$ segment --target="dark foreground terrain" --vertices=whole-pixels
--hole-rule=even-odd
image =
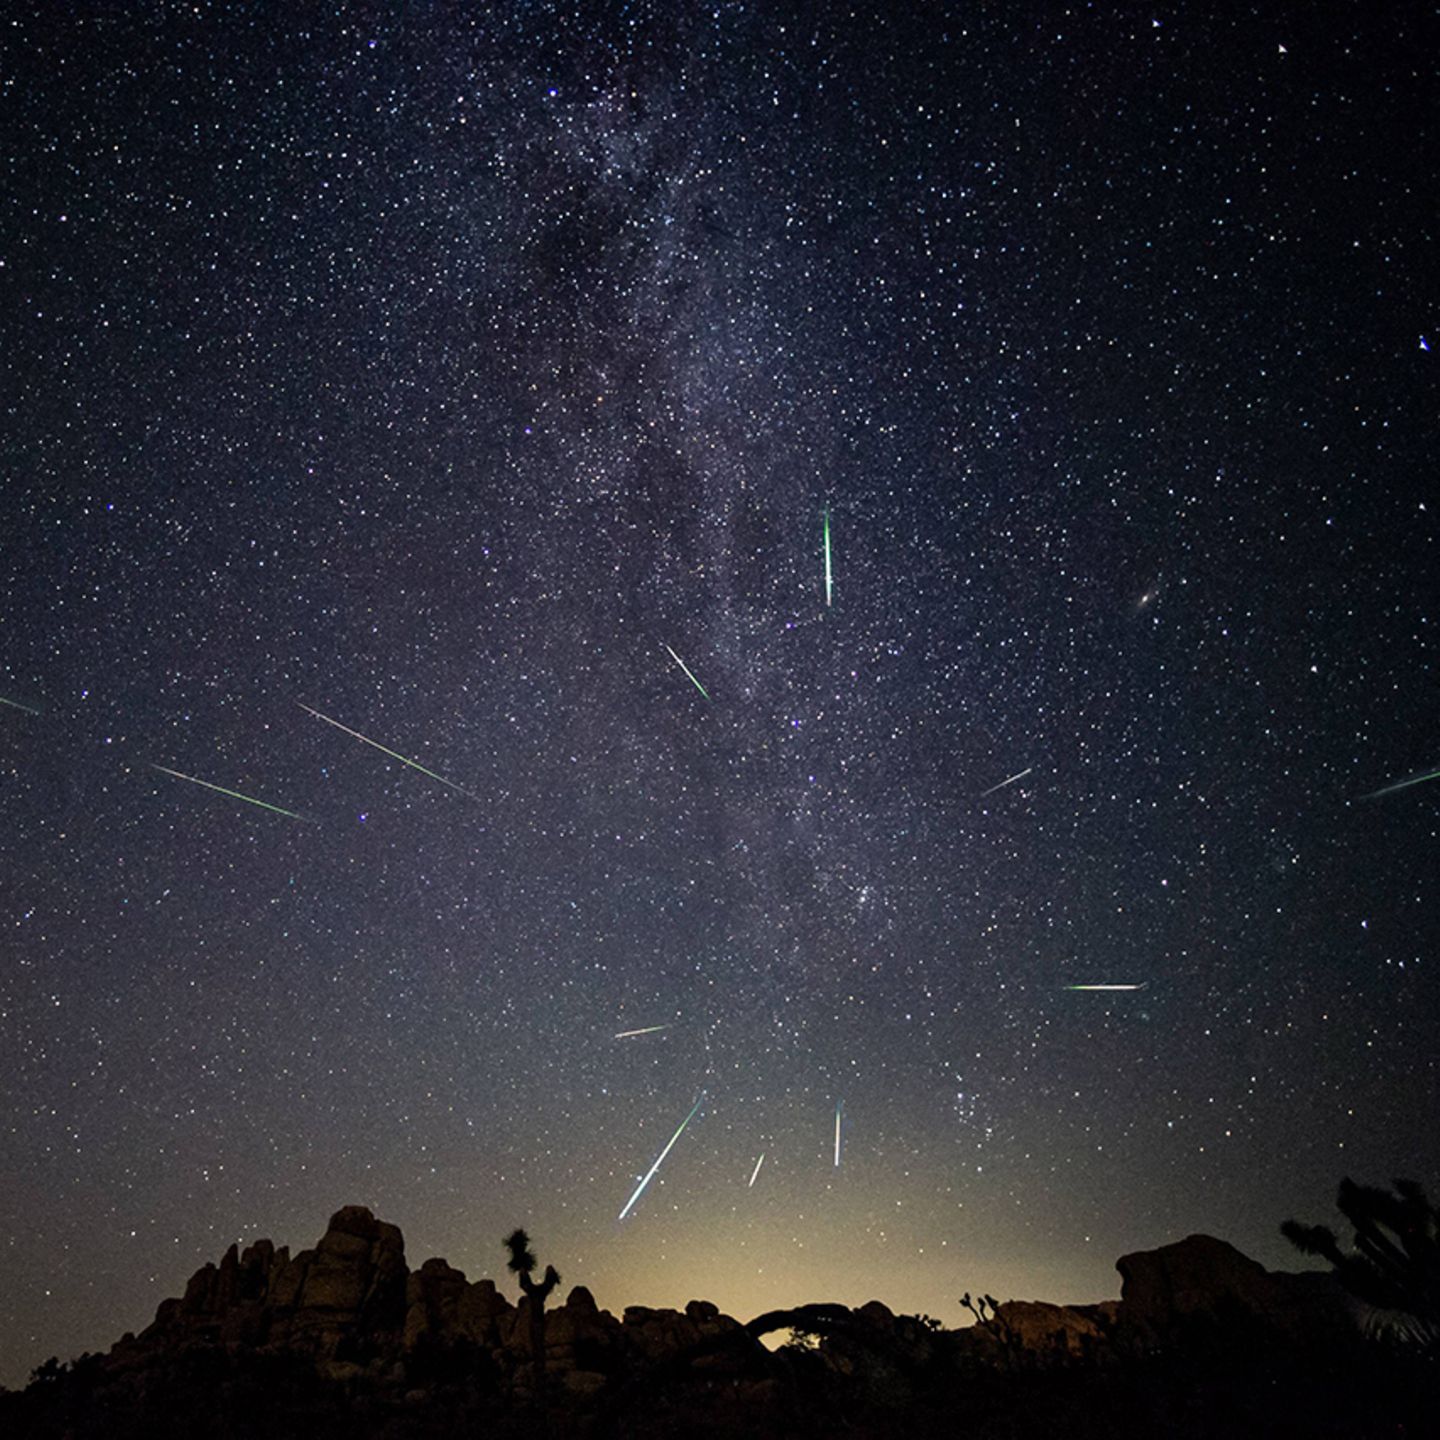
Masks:
[[[923,1317],[897,1316],[876,1301],[858,1309],[816,1304],[739,1323],[698,1300],[681,1312],[632,1307],[617,1320],[578,1286],[544,1316],[544,1381],[532,1361],[530,1301],[512,1307],[489,1280],[471,1281],[439,1259],[409,1271],[399,1231],[357,1206],[336,1213],[318,1246],[293,1256],[263,1241],[196,1273],[182,1298],[165,1301],[148,1330],[65,1366],[47,1361],[24,1392],[0,1393],[0,1434],[23,1437],[305,1436],[309,1440],[459,1436],[746,1436],[1183,1437],[1248,1436],[1425,1437],[1440,1435],[1440,1363],[1417,1346],[1363,1336],[1353,1308],[1327,1275],[1269,1273],[1225,1243],[1203,1235],[1120,1259],[1122,1299],[1090,1307],[975,1302],[982,1323],[952,1332]],[[796,1337],[773,1353],[760,1339],[788,1331]]]

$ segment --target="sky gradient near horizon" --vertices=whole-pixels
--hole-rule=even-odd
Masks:
[[[1430,7],[801,7],[711,4],[294,7],[200,4],[38,6],[0,33],[3,464],[0,488],[0,1384],[136,1329],[232,1240],[313,1245],[332,1210],[359,1202],[403,1228],[412,1266],[432,1254],[504,1282],[501,1236],[524,1223],[541,1257],[610,1308],[710,1298],[741,1318],[787,1302],[872,1299],[960,1324],[962,1291],[1076,1302],[1118,1294],[1115,1258],[1201,1230],[1298,1269],[1277,1228],[1289,1216],[1331,1222],[1338,1180],[1436,1179],[1440,779],[1375,793],[1440,766],[1434,95]]]

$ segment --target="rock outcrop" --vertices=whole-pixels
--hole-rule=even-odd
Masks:
[[[765,1314],[744,1325],[698,1298],[680,1310],[631,1305],[620,1318],[601,1308],[583,1284],[543,1315],[550,1418],[567,1434],[680,1434],[698,1414],[730,1434],[793,1435],[799,1386],[814,1398],[846,1397],[809,1417],[818,1427],[846,1422],[851,1403],[890,1417],[934,1405],[948,1414],[949,1396],[1039,1369],[1104,1374],[1121,1358],[1164,1366],[1287,1349],[1253,1342],[1263,1333],[1308,1358],[1315,1338],[1335,1339],[1350,1325],[1348,1305],[1328,1274],[1273,1274],[1222,1241],[1195,1236],[1119,1260],[1123,1298],[1083,1307],[1011,1299],[974,1327],[952,1331],[925,1317],[898,1315],[877,1299],[857,1308],[822,1303]],[[513,1306],[490,1279],[472,1280],[439,1257],[409,1270],[401,1232],[361,1206],[337,1210],[316,1246],[295,1254],[262,1239],[196,1271],[180,1297],[162,1302],[151,1327],[86,1362],[85,1380],[115,1413],[167,1419],[180,1396],[204,1410],[214,1374],[229,1375],[230,1393],[270,1396],[279,1416],[344,1403],[417,1435],[448,1435],[496,1420],[520,1423],[536,1399],[527,1301]],[[759,1338],[788,1328],[820,1341],[770,1354]],[[627,1428],[647,1407],[657,1418],[649,1432]]]
[[[1121,1323],[1144,1336],[1163,1337],[1199,1320],[1222,1325],[1243,1321],[1295,1340],[1320,1338],[1354,1328],[1354,1305],[1330,1274],[1271,1272],[1228,1243],[1206,1235],[1193,1235],[1173,1244],[1124,1256],[1116,1264],[1122,1279],[1122,1297],[1117,1313]]]
[[[336,1213],[316,1247],[291,1257],[286,1246],[276,1249],[268,1239],[259,1241],[239,1253],[233,1244],[217,1266],[208,1263],[190,1279],[183,1298],[161,1302],[154,1323],[139,1337],[139,1345],[215,1342],[231,1345],[288,1346],[332,1356],[344,1340],[360,1335],[379,1337],[401,1334],[405,1326],[408,1277],[401,1232],[362,1207],[346,1206]]]
[[[383,1357],[392,1364],[423,1349],[434,1355],[465,1347],[489,1353],[499,1374],[522,1381],[529,1359],[528,1321],[486,1278],[473,1282],[441,1258],[428,1259],[415,1272],[407,1269],[402,1234],[361,1206],[337,1210],[316,1247],[294,1255],[264,1239],[197,1270],[180,1298],[163,1301],[150,1328],[124,1344],[131,1364],[158,1349],[209,1345],[311,1354],[322,1364]],[[1272,1273],[1221,1240],[1198,1234],[1174,1244],[1125,1256],[1118,1263],[1123,1297],[1093,1306],[1061,1306],[1039,1301],[1009,1301],[999,1306],[991,1323],[957,1335],[963,1353],[990,1361],[1026,1356],[1058,1363],[1102,1355],[1117,1339],[1160,1344],[1201,1320],[1222,1328],[1240,1319],[1294,1341],[1328,1336],[1353,1327],[1351,1304],[1329,1275]],[[742,1326],[708,1302],[693,1299],[683,1312],[631,1305],[620,1320],[598,1307],[588,1288],[577,1286],[544,1319],[547,1370],[575,1394],[594,1394],[611,1380],[694,1350],[711,1352],[706,1363],[723,1368],[725,1351],[744,1355]],[[934,1330],[875,1301],[853,1312],[844,1333],[828,1336],[825,1350],[845,1373],[865,1373],[877,1362],[887,1367],[932,1364],[937,1346]]]
[[[182,1297],[161,1302],[153,1323],[137,1337],[126,1337],[111,1355],[122,1368],[141,1369],[155,1357],[208,1347],[313,1357],[322,1375],[345,1379],[407,1363],[409,1358],[484,1353],[501,1381],[524,1390],[531,1382],[529,1329],[524,1304],[513,1306],[488,1278],[474,1281],[439,1257],[427,1260],[415,1271],[407,1269],[402,1233],[363,1207],[347,1206],[335,1213],[316,1247],[294,1254],[263,1239],[241,1251],[232,1244],[218,1265],[207,1264],[192,1276]],[[631,1306],[621,1320],[598,1307],[589,1289],[579,1285],[543,1317],[547,1373],[572,1396],[594,1396],[617,1377],[630,1376],[720,1336],[743,1336],[741,1324],[706,1301],[692,1300],[683,1311]]]
[[[1113,1313],[1113,1305],[1108,1311],[1099,1307],[1068,1307],[1040,1301],[1009,1301],[998,1306],[996,1312],[997,1327],[1016,1348],[1037,1354],[1051,1354],[1058,1358],[1072,1358],[1094,1353],[1106,1340],[1112,1327],[1107,1321]]]

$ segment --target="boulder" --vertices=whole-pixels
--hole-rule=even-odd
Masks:
[[[335,1214],[316,1248],[296,1302],[294,1325],[299,1332],[316,1331],[331,1335],[358,1327],[371,1331],[403,1331],[407,1273],[402,1235],[397,1226],[380,1221],[365,1207],[346,1206]]]
[[[1118,1312],[1120,1324],[1150,1338],[1165,1337],[1186,1323],[1211,1322],[1221,1327],[1240,1318],[1295,1340],[1312,1339],[1353,1329],[1352,1310],[1341,1287],[1328,1274],[1271,1272],[1226,1242],[1199,1233],[1170,1245],[1121,1257],[1116,1267],[1122,1278],[1122,1297]]]
[[[1053,1356],[1080,1356],[1103,1342],[1106,1334],[1096,1319],[1077,1309],[1045,1302],[1012,1300],[999,1305],[996,1310],[996,1319],[1000,1328],[1009,1338],[1011,1343],[1028,1352]]]
[[[277,1311],[284,1312],[293,1310],[304,1284],[314,1252],[309,1250],[299,1252],[292,1260],[287,1247],[283,1247],[275,1253],[267,1293],[267,1303]]]
[[[700,1339],[701,1331],[696,1322],[674,1310],[629,1305],[623,1313],[623,1332],[627,1347],[637,1352],[647,1361],[652,1362],[690,1347]]]
[[[218,1271],[215,1265],[208,1262],[188,1280],[180,1305],[181,1312],[188,1318],[207,1318],[213,1313]]]
[[[575,1312],[598,1313],[598,1308],[592,1294],[587,1287],[582,1285],[572,1287],[562,1308]]]
[[[632,1306],[625,1309],[621,1335],[624,1349],[649,1364],[687,1350],[701,1342],[731,1332],[740,1333],[743,1329],[740,1323],[706,1302],[691,1302],[684,1314],[674,1310]],[[731,1363],[732,1358],[717,1352],[697,1362],[702,1369],[720,1369]]]
[[[516,1310],[505,1297],[499,1294],[493,1280],[482,1279],[469,1285],[457,1300],[455,1322],[458,1334],[493,1349],[500,1344],[500,1323],[515,1315]]]
[[[272,1242],[267,1239],[262,1239],[247,1247],[240,1257],[237,1298],[244,1302],[263,1302],[267,1297],[271,1275],[276,1262],[277,1253]]]
[[[442,1343],[460,1337],[458,1318],[460,1303],[468,1287],[464,1273],[438,1258],[431,1258],[409,1275],[406,1288],[406,1311],[403,1338],[404,1349],[411,1350],[425,1337]]]
[[[625,1349],[622,1328],[612,1315],[599,1309],[587,1288],[575,1287],[563,1305],[545,1314],[545,1340],[547,1364],[559,1371],[573,1370],[609,1374],[621,1362]]]
[[[216,1275],[212,1300],[212,1309],[217,1312],[224,1312],[236,1303],[239,1285],[239,1257],[237,1244],[232,1243],[225,1252]]]

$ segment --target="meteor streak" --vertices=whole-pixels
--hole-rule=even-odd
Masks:
[[[1377,798],[1432,780],[1440,778],[1440,768],[1422,775],[1397,782],[1361,796],[1365,800]]]
[[[156,764],[151,767],[166,774],[256,806],[307,823],[317,823],[310,818],[243,794]]]
[[[43,712],[35,708],[0,696],[0,704],[9,706],[33,715],[39,715]]]
[[[824,550],[826,603],[827,607],[831,606],[833,589],[832,576],[831,542],[830,525],[830,512],[828,506],[824,509]]]
[[[617,1218],[623,1220],[635,1204],[680,1136],[698,1111],[705,1097],[703,1090],[700,1096],[685,1119],[677,1129],[645,1176],[639,1183]]]
[[[841,1128],[843,1101],[837,1101],[835,1115],[834,1161],[834,1165],[837,1169],[840,1165],[841,1151]]]
[[[1137,991],[1145,988],[1148,982],[1136,983],[1114,983],[1080,984],[1067,985],[1063,987],[1067,990],[1089,992],[1129,991]]]
[[[666,643],[665,647],[676,663],[706,699],[710,700],[708,693],[703,686],[671,647]]]
[[[632,1038],[658,1032],[670,1028],[669,1024],[663,1024],[616,1033],[613,1038],[617,1040]]]
[[[1035,767],[1031,766],[982,792],[979,798],[983,798],[1019,780],[1032,772]]]
[[[477,801],[481,798],[472,792],[461,787],[414,761],[384,746],[303,703],[298,702],[303,710],[355,738],[379,750],[389,756],[464,795]]]
[[[747,1188],[753,1188],[754,1185],[764,1161],[766,1152],[762,1152],[755,1166]]]

